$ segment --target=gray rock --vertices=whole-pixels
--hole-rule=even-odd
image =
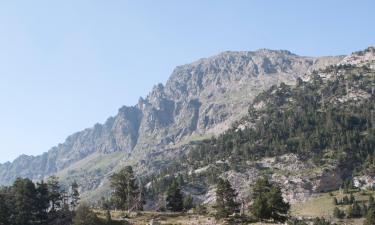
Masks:
[[[14,181],[16,177],[27,177],[38,180],[62,171],[71,171],[76,178],[83,177],[88,181],[82,184],[83,190],[92,191],[98,188],[105,187],[106,178],[113,168],[125,164],[133,164],[145,169],[140,171],[149,171],[145,168],[161,151],[171,155],[176,154],[176,148],[169,148],[192,140],[196,137],[207,137],[221,133],[230,127],[233,122],[240,118],[246,113],[249,104],[257,94],[275,84],[283,83],[294,84],[297,78],[309,73],[313,70],[332,64],[338,63],[343,57],[306,57],[298,56],[287,51],[278,51],[264,49],[254,52],[224,52],[215,56],[177,67],[165,85],[160,84],[156,85],[147,97],[139,100],[138,104],[132,107],[123,106],[115,117],[111,117],[103,124],[99,124],[69,136],[64,143],[59,144],[40,156],[21,156],[11,163],[0,164],[0,184],[9,184]],[[93,168],[93,171],[89,171],[91,157],[98,160],[116,152],[123,152],[121,163],[116,161],[116,166],[107,161],[98,164],[104,168]],[[62,179],[68,179],[73,176],[68,174]],[[85,170],[76,169],[85,167]]]

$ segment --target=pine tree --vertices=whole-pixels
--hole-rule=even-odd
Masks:
[[[355,202],[355,198],[353,194],[351,193],[349,197],[349,203],[352,204]]]
[[[333,215],[335,218],[339,218],[340,219],[344,217],[345,216],[343,212],[337,207],[335,207],[334,210]]]
[[[290,207],[289,203],[285,202],[282,196],[281,189],[278,187],[273,185],[269,182],[267,178],[259,178],[256,182],[253,188],[253,204],[251,210],[253,215],[260,220],[268,219],[272,219],[278,222],[283,222],[286,220],[288,211],[289,211]]]
[[[191,195],[189,195],[185,197],[183,201],[183,204],[184,210],[188,211],[189,210],[193,208],[194,207],[193,203],[193,199]]]
[[[342,203],[345,205],[349,204],[350,201],[348,197],[345,195],[342,200]]]
[[[228,180],[219,179],[218,181],[216,193],[216,203],[215,207],[217,212],[216,213],[216,217],[221,218],[225,218],[234,213],[237,211],[240,204],[236,201],[237,194],[233,188]]]
[[[352,205],[350,205],[347,210],[347,214],[346,212],[348,218],[353,218],[353,209]]]
[[[369,208],[374,208],[375,207],[375,203],[374,198],[371,194],[369,197]]]
[[[271,212],[271,217],[274,221],[279,222],[285,222],[287,218],[287,214],[290,208],[290,207],[289,203],[288,203],[283,200],[282,193],[280,188],[276,186],[273,186],[270,191],[267,195],[268,196],[268,200],[267,202]]]
[[[110,178],[111,186],[112,187],[114,191],[113,192],[112,199],[116,206],[120,209],[126,210],[131,210],[138,196],[138,185],[136,184],[136,180],[134,176],[133,170],[131,166],[128,166],[123,169],[117,173],[113,174]]]
[[[335,198],[334,196],[332,201],[334,205],[338,205],[338,202],[336,196]]]
[[[0,189],[0,225],[7,225],[11,224],[10,221],[11,210],[10,209],[8,204],[7,204],[9,200],[9,195],[7,195],[7,191],[4,189]]]
[[[78,189],[79,187],[76,181],[75,181],[71,184],[70,197],[70,208],[74,211],[78,205],[80,199],[80,195]]]
[[[260,195],[254,199],[251,209],[253,216],[262,221],[264,219],[268,219],[271,217],[271,213],[267,203],[267,199],[264,195]]]
[[[167,191],[166,204],[167,211],[168,210],[175,212],[181,212],[183,209],[183,195],[182,195],[180,187],[177,180],[175,178]]]
[[[51,207],[51,211],[52,213],[57,211],[62,205],[61,206],[62,202],[61,188],[57,177],[56,176],[52,176],[48,179],[47,183],[49,195],[49,199]]]
[[[110,225],[112,223],[112,219],[111,215],[110,210],[107,210],[106,213],[106,221],[108,225]]]
[[[364,225],[374,225],[375,223],[375,208],[371,207],[373,208],[369,208],[368,213],[367,212],[366,218],[364,222]]]
[[[12,188],[14,192],[14,206],[15,210],[14,219],[15,225],[33,225],[37,219],[35,218],[36,212],[37,203],[36,196],[37,196],[35,186],[31,180],[27,179],[18,178],[14,183]]]
[[[354,218],[358,218],[362,216],[361,211],[362,211],[360,205],[359,206],[358,202],[354,202],[352,206],[352,217]]]
[[[37,187],[36,189],[37,197],[36,195],[37,201],[37,209],[36,218],[38,222],[38,224],[45,225],[43,224],[47,224],[48,220],[48,210],[50,206],[49,196],[48,185],[42,181],[39,183],[37,183]]]

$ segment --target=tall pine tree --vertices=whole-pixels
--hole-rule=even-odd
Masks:
[[[180,186],[177,180],[175,179],[174,179],[169,187],[167,191],[166,204],[167,211],[168,210],[175,212],[181,212],[183,209],[183,195],[182,195]]]
[[[110,178],[111,186],[113,188],[113,192],[112,199],[116,206],[120,209],[127,210],[131,210],[135,204],[139,193],[139,189],[137,184],[136,181],[133,170],[131,166],[128,166],[123,169],[117,173],[113,174]]]
[[[289,203],[285,202],[282,196],[281,189],[277,186],[273,185],[269,182],[267,178],[259,178],[256,182],[253,188],[253,204],[251,210],[254,216],[260,220],[271,219],[278,222],[285,222],[290,207]]]
[[[216,212],[216,217],[219,218],[225,218],[234,213],[237,211],[240,204],[236,201],[237,194],[235,190],[232,187],[229,181],[223,179],[219,179],[218,181],[216,193],[216,206],[215,204]]]

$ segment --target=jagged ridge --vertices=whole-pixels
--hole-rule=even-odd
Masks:
[[[74,134],[68,137],[64,143],[58,145],[40,156],[21,156],[11,163],[0,164],[0,184],[10,184],[17,176],[39,179],[66,169],[94,154],[109,154],[120,151],[137,155],[137,160],[144,158],[146,153],[156,148],[161,149],[175,145],[194,136],[198,136],[221,133],[230,127],[231,123],[244,115],[247,110],[247,106],[257,94],[275,84],[284,83],[293,84],[297,78],[311,72],[315,69],[339,62],[342,57],[324,57],[318,58],[297,56],[287,51],[276,51],[263,49],[255,52],[225,52],[213,57],[199,60],[193,63],[177,67],[173,72],[165,86],[161,84],[155,86],[148,96],[144,99],[140,99],[138,105],[131,107],[122,107],[116,116],[110,118],[103,124],[97,124],[93,127]],[[94,190],[97,186],[88,188]]]

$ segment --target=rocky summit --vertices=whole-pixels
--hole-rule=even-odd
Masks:
[[[37,181],[53,174],[58,175],[63,182],[75,179],[79,180],[82,191],[88,195],[96,191],[105,190],[108,175],[124,165],[133,165],[149,173],[156,172],[163,166],[164,161],[157,157],[161,153],[166,160],[168,155],[175,156],[186,148],[186,144],[211,137],[222,133],[231,127],[233,123],[243,117],[248,111],[248,107],[256,95],[274,85],[284,83],[292,86],[299,77],[306,77],[314,71],[340,62],[344,56],[322,57],[309,57],[299,56],[284,50],[274,50],[262,49],[257,51],[224,52],[212,57],[201,59],[192,63],[176,67],[166,84],[157,84],[145,98],[140,98],[138,103],[134,106],[124,106],[120,108],[117,115],[109,118],[102,124],[97,124],[92,127],[76,133],[66,138],[65,142],[57,145],[41,155],[35,156],[22,155],[12,162],[8,162],[0,165],[0,184],[10,184],[18,177],[27,177]],[[347,61],[356,59],[346,58]]]

